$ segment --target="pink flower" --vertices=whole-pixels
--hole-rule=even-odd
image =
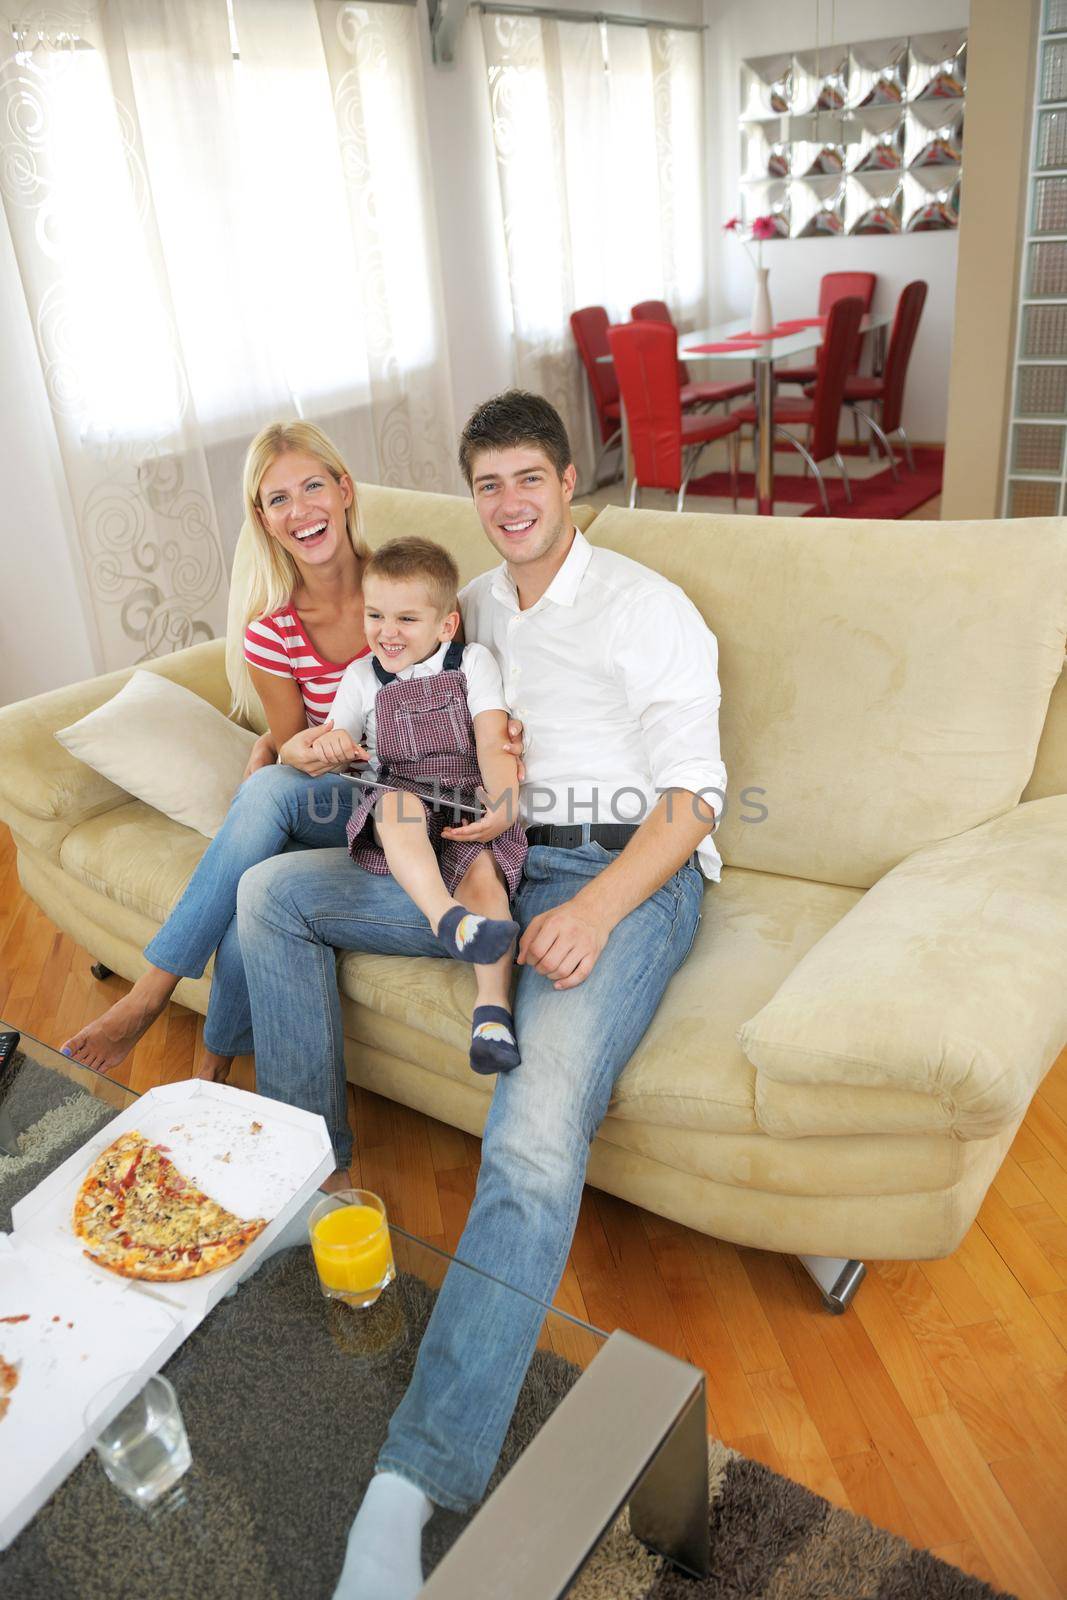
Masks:
[[[741,227],[741,220],[739,216],[734,215],[723,224],[723,231],[731,232],[735,232]]]
[[[751,228],[752,237],[758,241],[769,240],[777,237],[778,231],[774,218],[770,215],[765,215],[754,218]]]

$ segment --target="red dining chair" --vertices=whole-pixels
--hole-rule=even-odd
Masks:
[[[830,508],[826,484],[817,463],[828,458],[833,459],[840,469],[847,500],[852,501],[851,487],[838,443],[838,432],[849,361],[863,315],[862,301],[854,296],[835,301],[829,313],[817,359],[816,380],[808,400],[776,400],[774,406],[775,432],[780,433],[799,451],[816,478],[824,511],[829,516]],[[755,406],[744,406],[732,414],[743,423],[756,423],[757,415]],[[806,446],[785,427],[786,422],[792,426],[807,425],[808,436]]]
[[[600,436],[599,445],[593,468],[593,488],[598,486],[601,463],[612,448],[622,445],[621,409],[618,380],[612,361],[600,361],[598,357],[610,355],[607,337],[609,318],[604,307],[595,305],[578,309],[571,314],[570,325],[586,374]]]
[[[641,488],[657,488],[677,492],[676,510],[681,511],[696,461],[708,443],[731,436],[730,473],[733,504],[737,510],[739,425],[736,414],[712,418],[709,414],[683,415],[676,369],[676,336],[673,328],[656,321],[643,321],[609,327],[607,335],[626,410],[634,472],[629,499],[630,507],[637,505]]]
[[[677,360],[677,370],[682,408],[724,404],[733,399],[752,394],[754,390],[754,381],[745,379],[717,382],[692,383],[688,366],[683,361]],[[677,330],[666,303],[661,300],[647,300],[635,304],[630,311],[634,322],[649,321],[667,325],[674,329],[677,341]]]
[[[820,282],[818,314],[826,317],[835,301],[849,296],[861,299],[864,316],[870,312],[877,276],[868,272],[837,272],[824,274]],[[778,383],[809,385],[816,381],[816,366],[807,366],[783,367],[776,370],[775,377]],[[850,374],[857,373],[863,341],[858,336],[848,370]]]
[[[902,440],[909,470],[916,471],[911,448],[901,420],[905,381],[918,326],[928,289],[926,281],[914,280],[903,289],[897,303],[889,341],[884,372],[880,377],[849,375],[845,382],[844,401],[878,439],[886,453],[894,479],[899,479],[890,440],[896,433]],[[879,422],[856,403],[862,400],[876,404],[880,410]]]

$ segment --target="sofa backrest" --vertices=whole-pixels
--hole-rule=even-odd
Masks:
[[[1067,518],[955,523],[890,522],[743,517],[575,507],[575,519],[592,539],[661,571],[690,595],[719,640],[723,746],[729,774],[728,805],[716,840],[727,864],[867,888],[912,850],[983,823],[1026,799],[1067,791],[1067,673],[1057,685],[1067,637]],[[464,581],[497,562],[469,499],[361,484],[358,489],[369,544],[414,531],[439,540],[453,552]],[[247,548],[238,541],[231,587],[231,627],[247,569]]]
[[[628,511],[610,507],[599,513],[588,537],[656,568],[688,592],[719,639],[723,745],[729,776],[728,805],[716,840],[727,864],[866,888],[916,848],[970,829],[1014,807],[1031,779],[1049,701],[1062,667],[1067,636],[1067,519],[943,522],[815,520]],[[1067,791],[1067,698],[1060,687],[1041,774],[1044,793]]]

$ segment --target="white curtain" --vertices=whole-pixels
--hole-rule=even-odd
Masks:
[[[103,667],[126,665],[224,632],[229,559],[240,521],[239,470],[247,440],[266,420],[302,414],[326,426],[359,478],[436,489],[454,489],[453,435],[414,8],[317,0],[231,0],[177,0],[27,0],[0,31],[0,192],[33,329],[74,516]]]
[[[483,14],[483,37],[509,269],[517,380],[551,399],[568,423],[576,454],[591,457],[585,383],[569,329],[571,311],[587,304],[604,304],[612,320],[629,320],[632,303],[649,298],[664,298],[681,326],[704,319],[706,298],[701,34],[697,32]]]

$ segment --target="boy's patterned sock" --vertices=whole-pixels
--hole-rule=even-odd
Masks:
[[[473,1071],[485,1075],[501,1072],[509,1072],[521,1063],[521,1058],[516,1040],[514,1022],[511,1014],[507,1009],[497,1006],[481,1006],[474,1009],[472,1020],[472,1039],[470,1053],[470,1065]]]
[[[449,955],[464,962],[482,965],[490,965],[506,954],[520,932],[518,925],[510,920],[494,920],[471,912],[461,905],[456,905],[443,915],[437,929],[437,937]]]

